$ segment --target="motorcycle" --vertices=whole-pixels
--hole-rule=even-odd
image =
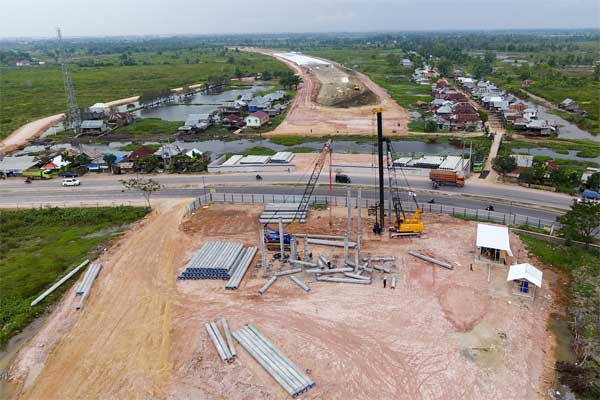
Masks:
[[[494,207],[493,205],[489,205],[484,209],[487,211],[494,211]]]
[[[256,175],[256,180],[262,180],[263,179],[261,175],[259,174]]]
[[[427,202],[430,204],[435,204],[435,199],[432,199]]]

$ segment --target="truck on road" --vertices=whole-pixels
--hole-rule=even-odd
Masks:
[[[50,170],[32,169],[29,170],[21,171],[21,175],[32,179],[50,179],[52,178]]]
[[[461,187],[463,187],[465,182],[464,179],[464,175],[461,174],[455,171],[447,170],[431,170],[429,176],[431,181],[436,185],[451,185]]]

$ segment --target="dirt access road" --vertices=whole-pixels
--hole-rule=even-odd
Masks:
[[[295,98],[292,102],[285,119],[276,129],[265,134],[265,136],[288,135],[313,135],[317,136],[330,135],[371,135],[376,133],[376,125],[375,118],[372,112],[373,108],[383,108],[384,134],[390,136],[408,135],[408,125],[409,117],[406,111],[395,102],[383,88],[373,82],[365,75],[355,71],[351,71],[329,60],[320,59],[332,64],[333,71],[326,72],[322,66],[317,69],[300,65],[275,55],[276,51],[265,49],[249,47],[239,49],[271,56],[286,64],[297,74],[302,78],[303,82],[299,87]],[[357,80],[360,91],[369,92],[375,97],[367,100],[370,105],[356,106],[347,106],[341,101],[342,108],[322,104],[340,104],[340,102],[330,99],[336,95],[337,86],[333,88],[332,79],[341,79],[348,75],[348,84],[354,86],[353,79]],[[319,80],[320,77],[328,80],[324,83]]]
[[[289,397],[263,369],[238,345],[239,358],[231,365],[221,362],[203,326],[204,322],[225,315],[234,331],[247,323],[254,324],[315,380],[317,386],[302,396],[306,399],[540,399],[546,391],[545,366],[552,365],[551,348],[545,323],[554,306],[554,287],[558,279],[552,271],[544,268],[544,290],[534,303],[511,296],[504,268],[494,267],[490,284],[482,264],[470,269],[476,224],[445,216],[425,215],[427,233],[420,239],[393,240],[371,234],[371,221],[363,224],[363,252],[397,257],[398,288],[382,288],[382,273],[375,272],[373,285],[351,285],[316,282],[308,275],[299,276],[312,288],[309,294],[282,278],[262,297],[257,292],[266,279],[252,266],[238,291],[225,291],[223,281],[176,281],[176,274],[203,243],[210,240],[233,240],[256,246],[259,206],[211,205],[180,225],[183,204],[167,201],[121,240],[101,258],[104,268],[82,312],[73,312],[73,292],[69,293],[38,335],[21,351],[11,371],[11,377],[25,385],[19,397],[27,399],[106,398],[149,399],[283,399]],[[328,210],[312,210],[308,223],[299,227],[302,232],[341,234],[346,226],[346,208],[335,208],[332,228],[328,223]],[[407,256],[407,250],[417,250],[452,263],[456,269],[447,271]],[[313,246],[312,251],[332,258],[343,250]],[[512,250],[516,255],[522,247],[517,237],[510,236]],[[542,266],[522,253],[519,261]]]
[[[26,124],[20,127],[14,131],[7,137],[0,142],[0,153],[9,153],[17,150],[25,146],[31,141],[40,137],[46,130],[60,122],[64,119],[65,115],[66,114],[63,113],[39,119]],[[106,103],[109,107],[132,103],[138,100],[139,96],[116,100]]]
[[[82,310],[75,312],[75,285],[48,319],[46,325],[19,353],[10,373],[11,380],[22,387],[16,397],[27,399],[136,399],[163,398],[170,386],[172,370],[172,318],[175,299],[175,274],[182,250],[179,230],[185,202],[165,201],[157,204],[152,214],[136,225],[99,260],[104,266]]]

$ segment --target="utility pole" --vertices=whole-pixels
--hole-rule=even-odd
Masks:
[[[377,134],[378,156],[379,195],[379,221],[375,223],[373,229],[374,233],[379,234],[383,232],[385,224],[384,217],[385,219],[384,181],[383,156],[383,141],[382,114],[382,108],[377,108],[372,111],[377,114]]]
[[[65,90],[67,97],[67,114],[65,127],[68,129],[72,128],[77,135],[80,131],[81,123],[81,114],[76,99],[73,84],[71,78],[70,71],[65,50],[63,45],[61,29],[58,27],[56,28],[59,45],[59,62],[61,63]]]

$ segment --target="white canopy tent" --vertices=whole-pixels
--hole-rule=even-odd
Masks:
[[[507,281],[523,280],[524,279],[535,285],[541,289],[542,284],[542,280],[543,272],[528,263],[521,264],[511,265],[508,272]]]
[[[542,288],[542,280],[543,272],[528,263],[523,263],[510,266],[507,278],[507,281],[512,282],[514,285],[513,294],[526,297],[529,297],[535,300],[536,288]],[[530,284],[535,286],[530,286]]]
[[[499,261],[503,260],[506,264],[507,261],[504,255],[512,257],[513,255],[510,247],[508,227],[502,226],[483,224],[477,224],[477,234],[476,245],[479,250],[479,257],[483,256],[494,261]]]
[[[478,224],[477,229],[477,247],[486,247],[506,251],[508,255],[512,257],[513,254],[510,248],[509,235],[508,227],[483,224]]]

